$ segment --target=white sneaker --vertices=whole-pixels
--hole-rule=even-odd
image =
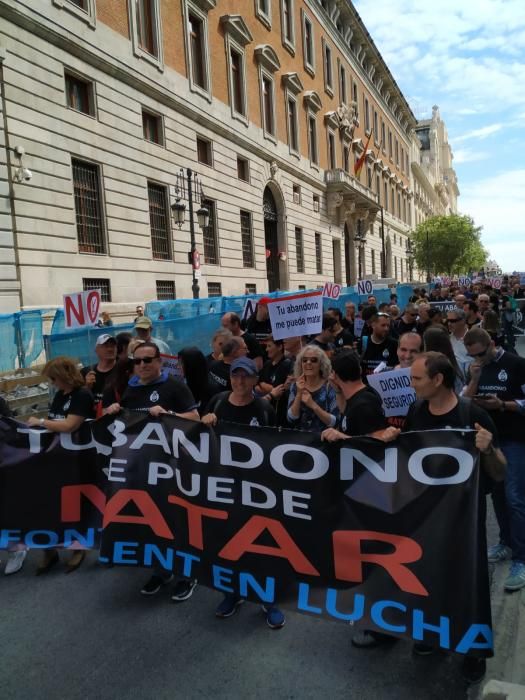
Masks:
[[[8,558],[4,572],[5,575],[13,574],[19,571],[22,567],[24,563],[25,559],[27,555],[27,550],[25,549],[23,550],[14,551],[8,553]]]

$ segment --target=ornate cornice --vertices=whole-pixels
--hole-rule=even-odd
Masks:
[[[248,27],[241,16],[237,14],[233,15],[221,15],[220,22],[221,26],[223,27],[225,32],[229,33],[238,44],[245,46],[253,41],[252,35]]]

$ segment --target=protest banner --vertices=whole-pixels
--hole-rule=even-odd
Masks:
[[[415,390],[411,387],[410,368],[405,369],[399,369],[368,375],[367,380],[369,385],[378,392],[382,400],[385,417],[406,416],[410,405],[416,401]]]
[[[341,291],[341,285],[334,283],[330,282],[326,282],[323,288],[323,297],[335,300],[339,298]]]
[[[357,282],[357,291],[358,295],[371,295],[373,292],[373,280],[362,280]]]
[[[100,289],[63,295],[64,311],[64,326],[66,329],[79,328],[94,326],[98,319],[101,299],[100,294]]]
[[[438,309],[444,313],[451,311],[456,311],[458,308],[455,301],[433,301],[429,302],[431,307]]]
[[[338,620],[460,653],[491,657],[492,649],[488,571],[479,507],[479,454],[474,446],[474,431],[433,431],[408,433],[392,444],[359,437],[348,442],[326,443],[315,433],[243,426],[226,423],[212,428],[166,414],[157,418],[136,412],[103,418],[71,435],[53,434],[6,419],[0,421],[0,549],[21,541],[40,548],[74,540],[96,547],[97,518],[103,517],[100,560],[118,565],[161,566],[223,592],[237,592],[244,598],[268,604],[274,602],[302,613]],[[100,482],[100,463],[104,463],[109,478],[104,488]]]
[[[162,363],[162,369],[166,371],[170,375],[176,378],[181,379],[184,377],[181,366],[180,367],[178,356],[170,355],[161,353],[160,355]]]
[[[284,338],[307,335],[315,335],[321,332],[322,328],[323,304],[323,290],[317,290],[269,300],[268,305],[269,316],[274,340],[280,340]]]
[[[355,318],[354,323],[354,334],[355,338],[360,338],[362,334],[363,329],[365,325],[365,321],[363,319],[359,318]]]
[[[458,278],[458,284],[461,286],[468,286],[472,283],[472,279],[470,277],[466,276],[463,276]]]
[[[255,312],[257,303],[257,299],[248,297],[245,302],[242,313],[241,317],[241,321],[247,322]]]

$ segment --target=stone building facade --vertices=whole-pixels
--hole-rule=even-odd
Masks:
[[[0,0],[0,311],[61,304],[62,294],[98,286],[107,302],[116,305],[158,298],[191,297],[192,287],[187,169],[199,177],[191,176],[194,210],[205,208],[210,215],[208,225],[201,229],[194,214],[196,246],[201,256],[200,296],[316,287],[329,280],[353,285],[358,278],[407,277],[406,241],[413,221],[411,177],[416,120],[354,7],[346,0],[123,0]],[[179,229],[171,209],[178,202],[186,205],[185,221]],[[363,154],[363,166],[357,178],[353,168]]]

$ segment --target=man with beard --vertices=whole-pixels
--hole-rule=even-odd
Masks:
[[[390,335],[390,318],[388,314],[380,313],[376,313],[370,320],[371,332],[370,336],[361,338],[358,348],[361,356],[361,362],[364,376],[373,373],[376,368],[383,363],[385,367],[392,368],[395,366],[397,358],[397,342]]]

